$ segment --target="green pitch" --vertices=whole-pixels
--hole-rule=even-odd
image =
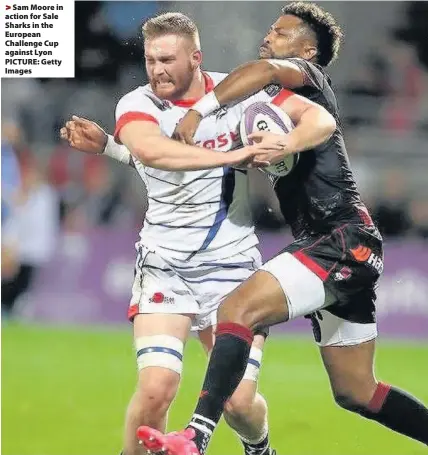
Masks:
[[[120,452],[124,411],[135,384],[135,365],[130,326],[128,330],[74,329],[54,329],[8,325],[2,331],[2,455],[116,455]],[[279,455],[409,455],[426,454],[426,448],[379,426],[337,408],[332,401],[328,384],[316,347],[307,339],[286,339],[270,337],[263,362],[260,386],[270,405],[271,439]],[[428,345],[390,343],[385,341],[377,348],[378,378],[406,388],[428,403]],[[182,428],[190,416],[200,389],[205,366],[205,358],[202,350],[195,340],[187,345],[182,386],[170,416],[170,429]],[[216,432],[208,454],[212,455],[226,455],[241,454],[242,450],[234,434],[222,423]]]

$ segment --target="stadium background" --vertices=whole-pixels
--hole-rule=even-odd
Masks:
[[[72,113],[89,117],[112,132],[114,124],[114,107],[120,96],[145,80],[139,25],[144,18],[161,11],[182,11],[194,18],[200,29],[206,70],[226,71],[257,56],[258,44],[280,9],[280,2],[93,2],[76,2],[76,79],[60,80],[2,79],[2,165],[6,150],[13,150],[20,163],[21,186],[7,217],[2,220],[3,234],[13,221],[13,233],[19,233],[18,245],[6,234],[2,238],[2,453],[6,455],[98,455],[119,453],[125,407],[135,384],[135,365],[130,326],[124,322],[132,277],[134,244],[145,210],[144,188],[133,171],[101,157],[92,158],[69,150],[58,138],[59,127]],[[428,207],[427,150],[428,128],[428,4],[423,2],[322,2],[344,27],[346,35],[340,59],[331,69],[343,115],[349,154],[363,197],[372,210],[386,239],[385,272],[381,282],[378,305],[381,336],[377,356],[378,377],[404,387],[428,402]],[[337,408],[331,399],[327,381],[307,323],[303,320],[276,330],[267,345],[259,387],[270,403],[271,436],[279,455],[360,455],[373,454],[405,455],[426,453],[421,446]],[[265,259],[278,250],[288,233],[267,183],[254,173],[252,203]],[[206,362],[201,348],[193,340],[187,348],[182,388],[171,413],[170,428],[175,429],[185,424],[198,393]],[[222,424],[209,453],[213,455],[230,455],[241,451],[234,435]],[[19,291],[28,277],[29,288],[16,299],[12,312],[7,314],[6,285]],[[31,272],[17,278],[17,270]]]

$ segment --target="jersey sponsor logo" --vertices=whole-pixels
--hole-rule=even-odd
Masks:
[[[195,145],[197,145],[205,148],[214,149],[220,149],[228,146],[232,143],[232,146],[240,141],[239,132],[228,131],[230,132],[220,134],[215,138],[208,139],[204,141],[195,141]]]
[[[163,294],[164,293],[159,292],[155,292],[151,298],[149,300],[150,303],[161,304],[174,304],[175,300],[173,297],[168,297]]]
[[[354,249],[350,249],[352,256],[359,262],[365,262],[374,268],[378,273],[382,273],[384,265],[383,264],[383,259],[379,256],[372,252],[370,248],[360,245]]]
[[[370,265],[379,273],[382,273],[383,271],[383,262],[382,258],[372,253],[366,262]]]
[[[280,92],[282,88],[281,85],[277,84],[270,84],[264,87],[264,91],[266,92],[269,97],[274,97]]]
[[[360,245],[358,247],[354,249],[350,249],[350,251],[353,257],[359,262],[364,262],[368,260],[372,252],[370,248]]]

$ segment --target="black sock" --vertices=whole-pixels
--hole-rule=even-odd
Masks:
[[[374,420],[391,429],[397,432],[419,441],[428,445],[428,408],[409,394],[396,388],[379,382],[375,393],[369,405],[368,409],[356,411],[361,415],[369,419]]]
[[[195,430],[196,436],[194,440],[201,455],[204,454],[212,434],[222,414],[225,403],[237,388],[244,375],[248,360],[253,337],[252,332],[247,328],[238,324],[230,323],[219,323],[216,332],[216,339],[210,359],[201,394],[189,426]]]
[[[254,444],[248,443],[241,439],[242,442],[244,447],[245,455],[267,455],[270,453],[269,450],[269,437],[267,434],[266,436],[261,442]]]

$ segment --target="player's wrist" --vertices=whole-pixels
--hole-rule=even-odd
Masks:
[[[131,155],[127,148],[116,143],[113,136],[109,135],[106,135],[106,144],[102,153],[104,155],[108,156],[113,159],[117,161],[125,164],[129,164]]]
[[[108,134],[104,132],[104,143],[101,152],[97,153],[100,154],[106,154],[106,150],[109,144],[109,137],[113,142],[114,140],[114,138],[113,137],[108,135]]]
[[[299,147],[299,143],[298,138],[296,138],[294,134],[291,134],[295,131],[293,131],[286,136],[286,138],[283,155],[284,158],[288,156],[289,155],[295,154],[301,151]]]
[[[220,108],[220,104],[213,90],[203,97],[197,102],[192,106],[191,110],[196,111],[203,119],[209,115],[213,112]]]

